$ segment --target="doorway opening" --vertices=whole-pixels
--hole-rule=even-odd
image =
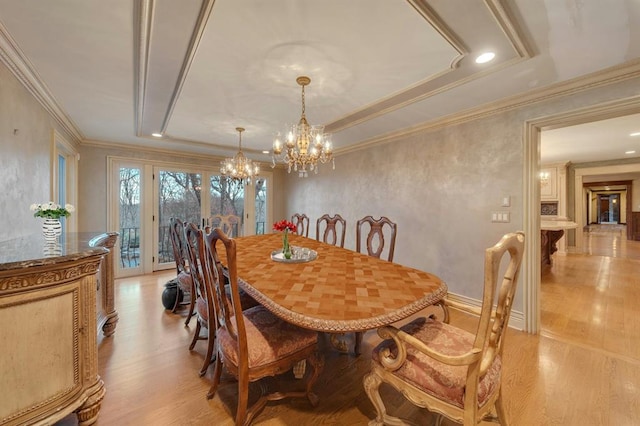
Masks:
[[[523,303],[525,332],[538,333],[540,329],[541,301],[541,249],[540,210],[541,205],[539,176],[540,170],[540,164],[541,136],[543,131],[572,126],[640,113],[640,95],[629,98],[618,100],[573,111],[566,112],[525,122],[524,147],[524,188],[523,192],[525,217],[524,224],[525,232],[528,236],[525,251],[525,260],[522,272],[524,292]],[[575,243],[577,252],[582,250],[583,227],[587,224],[584,220],[584,208],[582,181],[583,177],[599,173],[590,173],[588,168],[576,170],[575,175],[571,177],[575,183],[575,192],[573,201],[569,195],[567,203],[575,203],[575,219],[579,225],[575,233]],[[639,164],[634,164],[620,167],[621,170],[628,171]]]

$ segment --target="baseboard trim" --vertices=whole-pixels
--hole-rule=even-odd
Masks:
[[[448,293],[447,298],[455,302],[478,308],[482,307],[482,301],[478,299],[474,299],[463,295],[459,295],[454,293]],[[509,321],[509,327],[517,330],[522,331],[525,329],[524,324],[525,324],[523,311],[516,311],[512,309]]]

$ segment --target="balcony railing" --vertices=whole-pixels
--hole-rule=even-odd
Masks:
[[[121,266],[124,268],[132,268],[140,266],[140,227],[123,227],[120,231],[120,248]],[[169,230],[169,226],[159,226],[159,233],[158,250],[157,254],[158,258],[158,263],[165,263],[174,262],[173,250],[170,239]],[[256,234],[265,234],[265,222],[256,222]]]

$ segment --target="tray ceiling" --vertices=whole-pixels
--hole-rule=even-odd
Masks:
[[[93,141],[215,155],[228,155],[237,150],[237,125],[246,128],[242,143],[248,156],[263,162],[269,159],[261,151],[270,149],[273,134],[300,118],[300,89],[295,80],[298,75],[308,75],[312,82],[306,89],[307,117],[312,124],[323,124],[332,135],[337,154],[396,135],[429,122],[504,98],[638,59],[640,55],[639,35],[631,30],[640,27],[640,7],[635,0],[600,1],[534,2],[527,0],[415,0],[401,1],[375,0],[184,0],[179,2],[167,0],[59,0],[47,2],[31,0],[0,0],[0,58],[18,75],[67,129],[82,142]],[[480,65],[473,60],[488,49],[496,53],[495,61]],[[161,139],[150,136],[154,132],[164,133]]]

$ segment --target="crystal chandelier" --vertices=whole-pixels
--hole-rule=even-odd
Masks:
[[[307,177],[309,171],[313,171],[318,174],[318,162],[322,163],[333,162],[333,169],[335,169],[335,162],[333,158],[333,149],[331,141],[331,135],[324,132],[324,126],[320,125],[310,125],[305,116],[305,86],[311,82],[310,78],[305,76],[299,76],[296,81],[302,88],[302,112],[301,117],[297,125],[292,125],[286,132],[284,145],[279,132],[274,140],[273,145],[272,167],[275,167],[277,161],[285,163],[288,167],[288,172],[297,171],[300,177]]]
[[[250,185],[252,178],[258,176],[259,172],[259,164],[255,163],[251,160],[245,157],[242,151],[242,132],[246,129],[239,127],[235,128],[239,133],[239,152],[232,158],[227,158],[221,162],[221,175],[231,179],[240,181]]]

